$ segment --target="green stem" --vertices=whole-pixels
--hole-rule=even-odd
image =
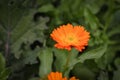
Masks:
[[[66,63],[63,70],[63,74],[65,75],[66,71],[67,71],[69,66],[68,67],[69,63],[71,54],[71,52],[69,52],[67,58]]]

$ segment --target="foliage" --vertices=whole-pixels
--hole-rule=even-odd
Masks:
[[[38,80],[38,79],[42,80],[46,80],[48,74],[52,71],[58,71],[63,72],[64,76],[70,77],[74,75],[81,80],[120,80],[120,53],[119,55],[120,49],[120,12],[120,0],[98,0],[100,1],[94,0],[0,0],[0,53],[0,80]],[[77,50],[73,49],[69,52],[65,50],[60,50],[53,47],[54,43],[49,36],[52,30],[58,26],[62,24],[66,24],[71,23],[74,25],[83,25],[89,31],[91,36],[89,44],[83,52],[78,52]]]
[[[11,71],[7,68],[5,68],[5,64],[6,66],[5,61],[5,60],[2,54],[0,54],[0,66],[1,64],[0,69],[0,80],[6,80],[7,79],[10,72]]]

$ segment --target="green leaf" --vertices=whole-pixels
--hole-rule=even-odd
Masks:
[[[93,14],[94,13],[95,14],[99,12],[100,8],[101,8],[105,1],[103,0],[98,0],[100,1],[94,0],[90,0],[92,1],[86,0],[84,2],[85,6],[91,10]]]
[[[33,9],[34,8],[29,8],[27,4],[30,2],[26,0],[24,1],[6,0],[1,0],[0,3],[0,11],[1,9],[0,16],[0,45],[1,43],[3,47],[6,44],[8,44],[8,48],[9,48],[12,50],[9,52],[14,54],[16,58],[20,58],[21,54],[24,53],[23,44],[28,45],[32,44],[35,40],[37,40],[41,42],[43,42],[45,37],[43,31],[43,30],[47,29],[46,26],[46,22],[48,22],[48,17],[39,17],[39,21],[38,19],[35,23],[34,19],[34,15],[35,16],[37,12],[35,8]],[[6,48],[0,48],[0,49],[5,51],[4,49]],[[25,1],[25,5],[24,3]]]
[[[115,72],[114,70],[114,73],[113,80],[120,80],[120,64],[118,68]]]
[[[11,72],[9,68],[7,70],[7,68],[3,70],[0,74],[0,80],[7,80],[8,77],[10,73]]]
[[[117,28],[113,28],[110,32],[109,30],[108,37],[114,36],[116,34],[120,34],[120,30],[119,32],[120,28],[120,25],[119,25],[117,26],[115,27]]]
[[[82,64],[85,60],[90,59],[98,59],[102,56],[103,56],[105,52],[107,49],[107,45],[101,45],[101,46],[97,48],[84,53],[81,54],[83,55],[80,55],[79,59],[78,57],[78,62],[82,62]]]
[[[39,6],[40,5],[46,4],[54,2],[54,0],[36,0],[36,2]],[[30,0],[28,0],[28,1],[29,1]]]
[[[0,73],[3,69],[4,71],[5,65],[5,59],[1,53],[0,54]]]
[[[64,76],[68,76],[70,71],[74,66],[76,61],[76,57],[77,57],[79,52],[77,50],[73,49],[70,51],[64,50],[54,49],[55,58],[56,58],[54,65],[56,70],[57,71],[65,73],[64,74]]]
[[[85,8],[84,11],[84,15],[86,23],[90,25],[91,29],[94,30],[99,29],[97,28],[102,27],[99,25],[101,25],[97,17],[87,8]]]
[[[108,28],[108,33],[107,33],[109,37],[113,36],[117,34],[120,34],[120,30],[119,32],[120,28],[120,24],[119,21],[120,23],[120,18],[118,17],[120,17],[119,13],[120,15],[120,10],[116,10],[118,11],[113,11],[115,12],[111,13],[112,20],[111,18],[109,25],[108,23],[109,27]],[[114,27],[115,25],[115,29]],[[109,17],[108,18],[109,20]]]
[[[52,70],[53,54],[52,49],[53,48],[49,48],[45,47],[47,48],[42,48],[39,53],[38,56],[40,61],[39,72],[39,76],[42,78],[46,77],[46,75],[48,75]]]
[[[98,59],[103,56],[105,52],[107,49],[107,45],[103,45],[105,46],[101,46],[97,48],[84,53],[83,53],[78,57],[77,58],[78,52],[75,52],[71,53],[72,55],[70,59],[70,61],[68,67],[68,68],[65,73],[66,77],[69,73],[71,69],[72,70],[75,65],[80,62],[82,63],[86,60],[93,59]],[[74,56],[75,56],[75,57],[74,58]],[[58,63],[58,65],[59,65],[59,64]]]
[[[1,5],[0,10],[1,10],[0,13],[0,22],[3,26],[5,29],[13,29],[15,26],[17,22],[23,14],[29,10],[30,9],[28,9],[24,6],[22,5],[22,1],[8,0],[1,0],[0,3],[0,7]]]
[[[99,77],[98,75],[98,80],[109,80],[108,73],[103,71],[101,71]]]
[[[73,75],[81,80],[95,80],[95,74],[94,71],[93,73],[91,69],[87,68],[87,66],[81,63],[77,63],[74,67],[71,72]],[[90,63],[89,65],[91,65]]]
[[[55,9],[53,5],[51,4],[47,4],[45,5],[44,5],[37,10],[40,12],[46,12],[53,11]]]
[[[67,50],[61,50],[54,48],[54,54],[56,59],[54,64],[55,68],[56,71],[63,72],[65,65],[67,60],[68,52]]]
[[[24,51],[23,55],[23,59],[22,60],[24,64],[33,64],[38,63],[37,59],[40,48],[36,48],[35,50],[27,49]]]
[[[116,58],[114,62],[115,66],[118,68],[120,68],[120,58]]]
[[[5,59],[0,52],[0,80],[6,80],[7,79],[9,74],[10,74],[10,70],[4,67],[7,65],[5,63]]]
[[[78,57],[79,51],[75,49],[72,49],[70,53],[70,57],[69,66],[68,64],[69,68],[74,68],[72,67],[76,64],[74,63],[77,59],[76,58]]]
[[[64,76],[68,76],[70,72],[76,64],[77,59],[76,58],[78,57],[79,51],[75,49],[72,49],[68,54],[67,58],[69,58],[67,67],[65,71]]]
[[[111,64],[109,63],[112,63],[114,59],[116,54],[115,53],[116,51],[113,46],[108,46],[106,51],[104,55],[100,58],[96,60],[96,62],[99,68],[103,70],[107,69],[105,68],[107,67],[109,67],[107,66]],[[115,46],[115,48],[116,48],[116,47]]]
[[[46,29],[46,24],[45,24],[48,20],[48,18],[45,18],[41,17],[39,23],[34,23],[33,21],[33,17],[34,13],[32,12],[27,15],[22,17],[18,24],[17,24],[15,29],[14,27],[14,29],[11,34],[12,34],[12,39],[11,37],[12,41],[11,39],[12,46],[11,44],[12,53],[14,53],[16,58],[19,58],[21,53],[25,52],[24,51],[23,49],[22,51],[22,44],[29,45],[35,41],[36,40],[41,41],[39,42],[43,42],[45,37],[44,38],[43,30]]]

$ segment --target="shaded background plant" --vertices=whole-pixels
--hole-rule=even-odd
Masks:
[[[82,80],[120,80],[120,54],[119,56],[120,48],[120,22],[120,1],[118,0],[76,0],[32,0],[1,0],[0,3],[0,53],[1,51],[0,58],[0,65],[4,67],[0,67],[0,80],[6,80],[7,77],[10,80],[35,80],[38,78],[44,78],[49,72],[54,71],[61,71],[66,61],[67,53],[66,51],[53,48],[54,42],[50,39],[50,34],[52,30],[60,25],[70,23],[74,25],[84,25],[87,30],[90,31],[91,38],[89,44],[87,48],[84,52],[80,53],[73,49],[72,53],[71,61],[69,65],[70,66],[69,75],[70,76],[74,75]]]

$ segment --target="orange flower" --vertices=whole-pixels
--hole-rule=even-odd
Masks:
[[[76,77],[71,77],[70,80],[80,80],[75,78]]]
[[[55,72],[51,72],[48,76],[48,80],[67,80],[67,78],[65,76],[63,79],[62,74],[63,73]],[[79,80],[74,77],[73,77],[68,80]]]
[[[62,73],[56,72],[51,72],[48,76],[48,80],[67,80],[66,76],[65,78],[62,78]]]
[[[88,45],[88,41],[90,37],[89,32],[86,31],[83,26],[74,26],[70,24],[66,24],[68,25],[63,25],[58,28],[53,30],[53,31],[50,35],[54,41],[55,40],[57,43],[55,45],[56,48],[63,49],[71,50],[71,47],[73,47],[80,51],[81,51],[86,48],[84,47]]]

